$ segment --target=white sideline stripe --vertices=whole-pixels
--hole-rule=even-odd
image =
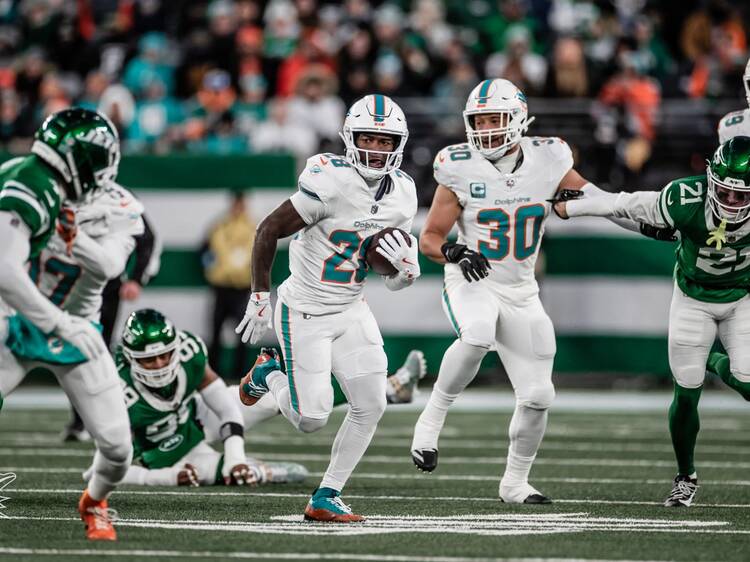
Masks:
[[[539,458],[534,461],[536,465],[563,466],[586,466],[645,467],[674,468],[674,461],[647,459],[605,459],[567,458]],[[78,457],[92,457],[95,450],[19,448],[0,448],[0,456],[27,456]],[[293,461],[330,462],[330,455],[326,454],[300,453],[280,453],[261,452],[257,454],[266,460]],[[505,459],[493,457],[447,457],[440,460],[440,464],[462,464],[505,465]],[[719,461],[701,461],[700,466],[705,468],[742,469],[750,469],[750,462],[734,461],[723,462]],[[394,464],[394,456],[385,456],[373,455],[363,457],[360,463],[381,464]]]
[[[432,480],[447,481],[480,481],[499,482],[499,475],[447,475],[425,474],[379,473],[362,473],[354,472],[350,478],[355,479],[368,479],[389,481],[394,480],[411,480],[428,481]],[[664,479],[605,478],[548,477],[533,477],[534,482],[577,484],[634,484],[668,486],[670,482]],[[73,467],[57,467],[53,468],[14,466],[0,466],[0,471],[16,472],[21,474],[28,473],[59,473],[82,474],[88,467],[77,468]],[[745,487],[750,485],[750,480],[700,480],[701,485],[734,486]],[[322,477],[324,472],[309,472],[311,477]]]
[[[123,495],[167,496],[230,497],[266,497],[289,498],[311,498],[309,493],[253,492],[248,491],[236,492],[209,492],[183,488],[179,491],[150,490],[115,490],[112,494]],[[495,502],[499,502],[499,498],[491,497],[437,496],[415,496],[363,495],[346,494],[346,499],[396,501]],[[651,501],[619,500],[558,499],[554,498],[553,503],[561,503],[601,505],[640,505],[663,506],[662,502]],[[6,488],[3,492],[12,493],[47,494],[49,493],[81,495],[83,489],[68,489],[12,488]],[[737,508],[746,509],[750,508],[750,504],[698,504],[692,508]]]
[[[75,556],[142,557],[208,558],[229,559],[246,559],[255,560],[272,559],[295,560],[360,560],[370,562],[528,562],[575,562],[581,558],[508,558],[425,556],[383,555],[373,555],[358,553],[328,553],[324,554],[310,553],[230,552],[201,551],[122,549],[113,550],[95,549],[43,549],[0,547],[0,554],[19,555],[66,556]],[[625,560],[609,560],[597,559],[597,562],[637,562]]]

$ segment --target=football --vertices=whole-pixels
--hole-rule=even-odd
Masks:
[[[372,271],[380,275],[384,275],[389,276],[394,274],[398,271],[386,258],[376,251],[379,239],[389,232],[400,230],[406,240],[408,245],[411,246],[411,239],[407,232],[400,229],[391,227],[386,227],[377,233],[371,236],[369,242],[365,256],[366,261]]]

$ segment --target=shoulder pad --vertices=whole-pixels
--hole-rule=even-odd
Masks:
[[[343,156],[327,153],[315,155],[308,159],[305,168],[299,176],[298,187],[301,192],[312,198],[326,203],[333,197],[337,191],[339,183],[346,180],[346,174],[354,169],[349,162]]]
[[[664,219],[669,225],[678,229],[688,221],[696,211],[703,213],[707,187],[707,180],[705,176],[692,176],[674,180],[664,187],[659,198],[659,209]]]
[[[181,361],[186,362],[191,361],[197,357],[207,360],[207,348],[202,338],[186,331],[178,330],[178,336],[180,343],[178,348]]]
[[[457,178],[463,174],[460,171],[463,163],[483,156],[473,151],[467,143],[449,145],[437,153],[433,165],[433,174],[436,181],[440,184],[450,188],[456,188],[458,184]]]

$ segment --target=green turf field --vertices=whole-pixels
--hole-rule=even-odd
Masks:
[[[252,559],[269,560],[364,560],[446,562],[510,559],[750,560],[750,419],[746,414],[714,412],[704,413],[698,451],[701,485],[694,508],[669,510],[659,505],[669,491],[674,468],[664,414],[651,412],[617,413],[554,413],[530,481],[556,500],[552,506],[509,506],[497,500],[497,487],[505,452],[508,413],[451,413],[441,443],[441,464],[433,475],[418,474],[407,454],[417,412],[389,408],[368,453],[345,490],[344,499],[370,518],[366,524],[344,526],[301,523],[302,510],[327,463],[330,443],[343,413],[338,411],[327,428],[313,436],[295,433],[282,418],[271,422],[249,440],[248,449],[261,458],[295,460],[306,464],[314,475],[305,485],[277,485],[258,489],[214,488],[126,488],[113,494],[111,505],[119,511],[118,544],[87,544],[75,508],[81,487],[80,472],[90,461],[90,446],[62,446],[57,434],[67,414],[60,410],[5,410],[0,417],[0,472],[15,472],[18,479],[0,492],[6,498],[0,521],[0,560],[92,560],[107,552],[106,560]]]

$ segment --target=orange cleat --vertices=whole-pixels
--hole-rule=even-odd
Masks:
[[[117,534],[111,522],[116,519],[117,515],[114,510],[109,509],[107,500],[96,501],[89,496],[88,490],[85,490],[79,501],[78,509],[82,519],[85,523],[87,540],[100,540],[113,541],[117,540]]]
[[[274,348],[261,348],[260,352],[253,366],[250,370],[241,380],[239,387],[239,394],[241,402],[246,406],[250,406],[254,404],[264,395],[269,391],[266,379],[267,375],[275,371],[280,371],[281,367],[278,360],[278,354]]]
[[[340,496],[340,492],[329,488],[320,488],[315,490],[304,511],[304,520],[309,521],[329,522],[338,523],[355,523],[365,521],[365,517],[352,512],[351,508],[343,502]]]

